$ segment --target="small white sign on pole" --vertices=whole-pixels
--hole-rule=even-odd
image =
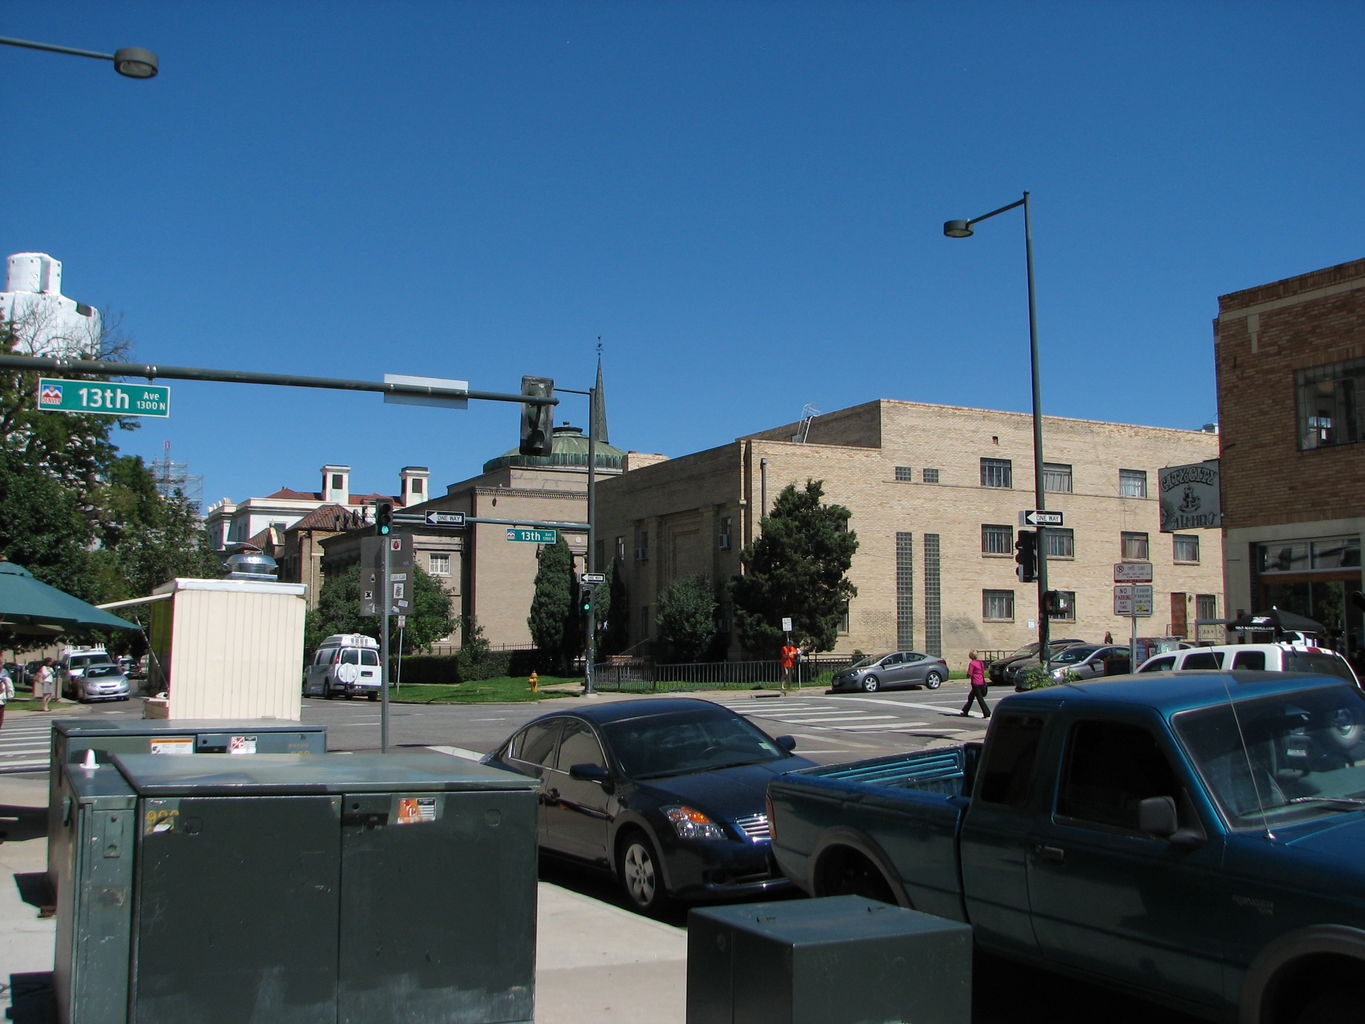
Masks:
[[[792,619],[789,617],[782,617],[782,630],[789,633],[792,629]]]
[[[1113,564],[1113,582],[1118,583],[1150,583],[1153,579],[1153,563],[1144,561],[1128,561]]]
[[[1153,613],[1153,587],[1140,585],[1122,585],[1114,587],[1114,615],[1141,617],[1150,617]]]

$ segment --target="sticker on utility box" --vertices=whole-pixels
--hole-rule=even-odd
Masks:
[[[176,830],[180,814],[178,801],[158,801],[154,800],[147,802],[144,812],[143,829],[144,835],[169,833]]]
[[[438,817],[438,798],[434,796],[410,797],[397,797],[397,812],[394,818],[397,825],[404,825],[425,824],[435,822]]]
[[[149,750],[150,754],[175,755],[191,755],[195,753],[193,736],[164,736],[150,739],[149,744]]]
[[[257,737],[253,735],[232,735],[229,741],[228,751],[229,755],[238,755],[255,754],[257,750]]]

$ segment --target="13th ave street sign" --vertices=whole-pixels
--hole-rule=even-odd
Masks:
[[[558,535],[556,529],[536,529],[515,528],[506,530],[506,540],[511,541],[551,544],[555,543]]]
[[[47,378],[39,378],[37,389],[37,408],[41,411],[81,412],[119,416],[146,416],[169,417],[170,388],[166,386]]]

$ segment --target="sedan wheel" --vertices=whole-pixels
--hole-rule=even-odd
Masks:
[[[874,692],[878,690],[879,686],[879,679],[874,675],[868,675],[862,680],[861,687],[866,692]]]
[[[931,670],[924,676],[924,685],[929,689],[933,690],[937,689],[942,685],[943,678],[940,672]]]
[[[641,833],[633,833],[624,843],[620,857],[619,875],[624,891],[633,906],[642,913],[656,913],[666,904],[662,875],[656,855],[650,841]]]

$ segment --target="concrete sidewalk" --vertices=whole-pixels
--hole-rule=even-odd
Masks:
[[[554,884],[538,882],[535,1014],[536,1024],[592,1024],[617,1021],[681,1024],[685,1020],[687,931],[605,903]],[[0,1008],[10,1020],[12,975],[49,974],[54,966],[56,918],[41,916],[39,895],[46,870],[46,811],[49,787],[45,773],[0,775],[0,905]],[[47,1019],[25,1015],[19,1022]]]

